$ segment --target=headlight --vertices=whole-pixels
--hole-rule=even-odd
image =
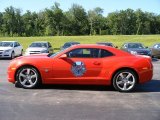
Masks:
[[[131,54],[136,55],[137,55],[137,52],[135,51],[130,51]]]
[[[11,51],[11,49],[7,50],[3,51],[6,53]]]
[[[42,53],[48,53],[48,50],[44,50],[42,51],[40,52]]]

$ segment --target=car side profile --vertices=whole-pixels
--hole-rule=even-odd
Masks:
[[[147,47],[143,47],[145,46],[141,43],[127,43],[123,44],[121,49],[132,54],[137,55],[144,55],[151,56],[151,50]]]
[[[17,56],[21,56],[23,53],[23,47],[20,45],[21,44],[16,41],[0,41],[0,58],[8,58],[12,59],[16,57]]]
[[[135,88],[136,84],[144,83],[152,79],[153,71],[153,66],[150,57],[138,56],[133,55],[115,48],[107,46],[97,45],[76,45],[53,54],[43,54],[39,55],[23,56],[12,60],[8,68],[8,78],[9,82],[15,83],[15,86],[26,88],[28,89],[37,87],[41,84],[69,84],[92,85],[113,85],[115,89],[121,92],[127,92],[131,91]]]
[[[53,49],[51,44],[49,42],[45,41],[40,41],[38,42],[33,42],[26,50],[25,55],[37,54],[48,53],[53,53]]]

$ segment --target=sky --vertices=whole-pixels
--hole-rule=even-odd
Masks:
[[[74,3],[80,5],[82,5],[85,9],[87,11],[96,7],[101,7],[104,11],[103,15],[106,16],[107,16],[108,13],[113,12],[117,10],[124,10],[128,8],[135,10],[139,8],[144,11],[151,12],[158,14],[160,14],[160,0],[0,0],[0,12],[4,12],[6,7],[12,6],[16,8],[20,8],[24,14],[27,10],[38,12],[41,10],[44,10],[45,8],[49,8],[56,2],[60,3],[60,7],[63,11],[67,11]]]

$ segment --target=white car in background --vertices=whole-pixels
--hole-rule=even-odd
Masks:
[[[23,53],[23,47],[16,41],[0,41],[0,58],[8,58],[12,59],[16,56],[21,56]]]
[[[45,41],[44,42],[42,41],[38,42],[33,42],[26,50],[25,55],[37,54],[48,53],[53,53],[53,49],[50,43]]]

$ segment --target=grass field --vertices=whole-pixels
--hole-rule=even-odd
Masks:
[[[150,47],[154,44],[156,43],[160,43],[160,35],[107,35],[105,36],[62,36],[44,37],[0,37],[0,41],[9,40],[15,40],[20,42],[24,49],[25,50],[32,42],[37,41],[47,41],[51,42],[51,43],[54,48],[58,48],[64,44],[65,42],[70,41],[77,41],[81,43],[82,44],[93,44],[97,42],[110,42],[115,43],[113,44],[119,47],[119,48],[121,47],[123,43],[128,42],[140,42],[144,44],[146,46]]]

